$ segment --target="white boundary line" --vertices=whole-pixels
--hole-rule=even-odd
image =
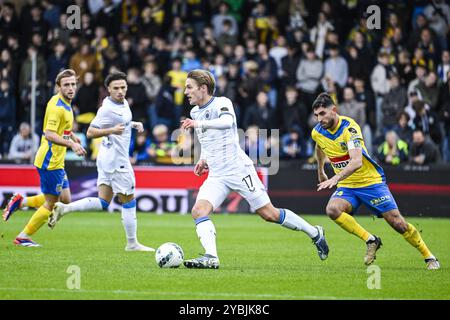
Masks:
[[[75,290],[52,288],[34,288],[0,287],[0,291],[48,292],[65,293],[90,293],[107,294],[132,295],[152,295],[175,296],[189,295],[193,296],[216,297],[228,297],[233,298],[244,297],[248,298],[253,297],[264,299],[315,299],[338,300],[360,300],[363,298],[353,297],[318,296],[310,295],[267,294],[231,293],[210,292],[212,293],[194,292],[171,292],[149,291],[119,290],[85,290],[83,289]],[[395,298],[386,298],[390,300]]]

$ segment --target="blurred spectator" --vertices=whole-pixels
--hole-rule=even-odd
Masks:
[[[283,158],[298,159],[306,158],[307,154],[306,149],[306,142],[302,134],[298,129],[294,128],[290,128],[288,132],[282,136],[281,143],[281,155]]]
[[[426,104],[423,101],[419,100],[413,103],[413,107],[416,113],[413,119],[414,128],[421,130],[424,134],[432,139],[434,143],[439,144],[442,142],[442,136],[441,127],[438,121],[437,114],[430,110],[426,108]]]
[[[286,133],[288,129],[296,127],[301,131],[302,136],[308,136],[309,132],[307,124],[308,112],[308,107],[304,105],[298,97],[298,91],[293,87],[287,87],[284,93],[285,96],[284,99],[279,99],[282,101],[278,109],[281,111],[283,119],[282,128]]]
[[[187,73],[195,69],[198,69],[202,67],[200,61],[196,56],[195,52],[193,50],[189,49],[184,52],[183,61],[181,69],[182,71]]]
[[[130,151],[130,161],[133,165],[138,164],[141,162],[150,160],[150,156],[146,150],[150,147],[151,141],[150,137],[148,136],[147,131],[144,131],[144,132],[136,134],[135,138],[131,140]]]
[[[174,101],[176,108],[180,108],[183,104],[184,98],[184,90],[185,82],[187,78],[187,72],[182,70],[182,61],[179,57],[172,60],[172,68],[167,74],[171,79],[171,86],[175,88],[174,97]],[[181,112],[177,111],[177,114],[181,114]]]
[[[80,123],[80,124],[89,125],[94,118],[96,114],[98,108],[100,104],[99,101],[99,96],[100,92],[98,83],[95,81],[93,72],[85,72],[83,80],[74,99],[73,104],[73,109],[76,117],[76,121]]]
[[[109,42],[106,36],[106,30],[105,28],[101,26],[96,26],[95,31],[94,38],[91,40],[90,45],[95,55],[99,69],[103,71],[105,67],[105,65],[103,53],[104,50],[109,47]]]
[[[69,56],[66,51],[66,47],[64,43],[60,40],[56,40],[53,46],[53,53],[49,57],[47,61],[47,70],[48,80],[51,88],[55,85],[55,79],[59,72],[68,67],[69,63]]]
[[[80,48],[71,58],[69,63],[69,67],[74,70],[79,77],[81,83],[83,83],[85,73],[90,72],[94,74],[94,79],[99,82],[101,78],[101,73],[96,56],[93,54],[89,45],[86,41],[85,43],[82,43]]]
[[[366,86],[366,84],[364,80],[360,78],[355,78],[353,82],[355,90],[355,98],[357,102],[363,103],[366,113],[366,117],[367,123],[370,127],[372,132],[376,131],[376,126],[375,103],[375,98],[370,86]]]
[[[277,66],[274,58],[269,55],[266,44],[260,43],[257,48],[258,55],[257,64],[258,62],[259,75],[265,90],[267,91],[271,107],[276,107],[277,93],[276,85],[277,77]]]
[[[441,115],[443,129],[444,133],[444,138],[442,146],[443,154],[442,152],[443,157],[446,162],[450,162],[450,76],[450,71],[448,71],[446,83],[443,86],[440,95],[438,104],[441,106],[441,112],[440,117]]]
[[[397,61],[396,68],[398,72],[400,79],[401,83],[403,86],[407,86],[414,78],[415,77],[414,70],[411,64],[410,57],[410,56],[407,50],[403,50],[398,53],[397,57]]]
[[[437,103],[438,101],[440,86],[436,73],[431,72],[426,76],[424,81],[420,81],[416,88],[420,93],[424,102],[430,106],[431,110],[436,112],[438,107]]]
[[[2,3],[0,8],[1,12],[0,17],[0,31],[4,36],[17,32],[19,27],[19,23],[15,9],[15,7],[13,3],[8,1]]]
[[[369,154],[372,152],[372,133],[368,124],[367,123],[365,104],[357,101],[355,98],[354,90],[350,87],[345,87],[343,92],[343,96],[344,100],[339,105],[339,114],[341,115],[350,117],[355,120],[358,125],[360,126]]]
[[[322,59],[324,55],[323,56],[325,45],[325,38],[328,32],[335,29],[333,25],[328,21],[327,16],[323,11],[319,12],[317,22],[315,26],[311,29],[310,34],[310,41],[315,44],[315,53],[318,58]]]
[[[297,86],[301,91],[301,97],[304,102],[306,106],[312,106],[323,72],[323,65],[321,61],[315,57],[315,53],[312,47],[308,47],[306,54],[306,59],[301,60],[296,73],[297,77]]]
[[[220,50],[223,52],[226,45],[230,45],[235,46],[238,42],[238,38],[237,34],[233,32],[232,27],[232,23],[229,19],[222,21],[222,25],[221,32],[216,38],[217,40],[217,44]]]
[[[125,36],[121,39],[120,44],[118,52],[119,50],[119,55],[121,62],[121,66],[124,70],[128,70],[128,69],[133,67],[140,68],[141,64],[141,61],[134,48],[133,49],[133,44],[131,39],[129,36]]]
[[[448,27],[450,20],[450,9],[449,5],[442,0],[433,0],[424,8],[424,15],[428,18],[430,22],[429,26],[435,32],[438,37],[440,45],[445,49],[449,48],[445,38],[448,31]]]
[[[150,102],[154,102],[155,99],[160,89],[162,84],[161,79],[157,73],[157,64],[153,61],[148,61],[144,63],[144,73],[141,79],[142,83],[145,87],[147,97]]]
[[[244,128],[247,128],[252,125],[256,125],[261,129],[270,129],[274,128],[274,111],[269,102],[269,99],[267,93],[263,91],[259,91],[256,98],[256,104],[252,105],[246,112],[244,116],[243,125]]]
[[[162,164],[168,164],[172,163],[172,157],[174,154],[176,143],[169,141],[169,132],[167,127],[163,124],[159,124],[154,127],[152,132],[154,139],[147,150],[151,161]]]
[[[365,80],[366,82],[369,78],[370,71],[370,67],[361,55],[360,57],[358,50],[353,46],[348,47],[348,52],[347,61],[349,70],[349,74],[348,83],[353,84],[355,78],[359,78]]]
[[[403,110],[407,103],[407,97],[405,88],[401,86],[399,76],[396,74],[392,74],[389,80],[389,91],[384,97],[381,108],[382,112],[383,122],[382,120],[383,130],[384,134],[388,130],[392,129],[396,123],[398,114]]]
[[[14,95],[13,89],[10,87],[10,83],[5,79],[0,80],[0,158],[6,155],[9,149],[10,142],[14,131],[16,119],[16,99]]]
[[[441,62],[438,66],[437,69],[437,73],[439,78],[443,83],[447,82],[448,78],[448,73],[450,70],[450,51],[448,50],[446,50],[442,52],[441,58]]]
[[[424,133],[420,130],[416,129],[413,133],[413,139],[409,155],[409,163],[417,165],[425,165],[438,163],[440,160],[440,155],[439,150],[435,143],[431,140],[427,138]]]
[[[330,55],[329,58],[325,60],[324,67],[324,73],[325,77],[328,77],[332,79],[332,81],[338,84],[341,89],[346,85],[348,77],[348,65],[346,61],[339,53],[339,46],[331,46],[329,51]],[[322,84],[327,91],[327,85],[325,81],[323,81]]]
[[[139,70],[135,68],[129,68],[127,74],[128,89],[127,92],[127,100],[131,109],[133,113],[133,120],[139,121],[145,124],[147,123],[147,109],[150,103],[148,98],[147,98],[145,86],[142,83]]]
[[[296,86],[297,78],[297,69],[299,65],[300,61],[300,56],[297,51],[297,50],[294,46],[288,45],[287,50],[287,55],[281,59],[281,80],[282,86]]]
[[[382,163],[387,164],[394,165],[398,165],[408,160],[408,143],[402,140],[398,137],[396,132],[391,130],[386,132],[385,136],[385,140],[378,148],[378,153],[377,151],[378,158]]]
[[[413,130],[411,126],[409,124],[410,118],[408,113],[404,111],[397,116],[397,124],[393,127],[393,131],[395,131],[400,139],[404,141],[409,145],[411,144],[412,140],[412,136]]]
[[[261,155],[265,155],[265,151],[266,141],[264,135],[260,135],[258,126],[254,125],[250,125],[247,129],[245,133],[245,144],[244,149],[246,153],[252,160],[254,164],[258,164]]]
[[[25,122],[22,122],[19,128],[19,132],[13,138],[10,145],[8,157],[10,159],[15,160],[32,161],[34,158],[34,153],[36,152],[39,145],[39,137],[35,134],[31,134],[31,129],[29,124]]]
[[[260,77],[258,73],[258,64],[254,61],[251,60],[244,63],[244,73],[240,85],[238,89],[240,105],[244,114],[249,107],[255,102],[257,93],[261,88],[262,86]]]
[[[171,86],[171,80],[169,76],[164,77],[162,85],[156,97],[154,103],[150,107],[149,114],[151,126],[152,128],[158,124],[163,124],[172,129],[178,126],[177,122],[174,99],[174,94],[175,88]]]

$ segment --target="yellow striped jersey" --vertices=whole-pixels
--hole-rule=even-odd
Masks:
[[[362,167],[357,170],[351,175],[338,183],[338,187],[358,188],[380,183],[385,182],[385,177],[383,169],[370,157],[365,146],[360,127],[351,117],[339,116],[338,126],[332,131],[324,129],[318,123],[312,131],[312,139],[316,142],[318,147],[323,151],[330,161],[336,175],[345,168],[349,162],[350,158],[348,150],[357,147],[361,147],[363,156],[362,163]]]
[[[43,129],[44,133],[47,130],[53,131],[66,140],[70,139],[71,132],[74,118],[71,105],[59,95],[54,95],[48,102],[44,118]],[[36,155],[34,164],[37,168],[49,170],[64,169],[64,161],[67,147],[54,144],[46,139],[45,134],[43,133],[41,139],[41,143]]]

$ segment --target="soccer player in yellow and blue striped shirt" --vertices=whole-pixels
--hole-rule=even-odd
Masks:
[[[360,127],[354,120],[348,117],[340,116],[337,112],[337,108],[329,94],[321,93],[313,103],[313,112],[319,122],[312,131],[312,138],[316,143],[316,153],[318,165],[318,191],[336,186],[337,190],[332,195],[327,205],[326,210],[327,215],[346,231],[357,236],[366,242],[367,250],[364,260],[365,264],[369,265],[375,260],[377,251],[382,244],[381,239],[371,234],[355,221],[353,215],[363,203],[371,212],[379,217],[383,218],[413,246],[420,252],[425,260],[428,269],[440,269],[439,262],[427,247],[417,229],[403,218],[399,211],[396,203],[386,183],[385,176],[382,168],[370,157],[365,146]],[[324,164],[327,156],[336,175],[329,179],[324,170]]]
[[[27,247],[35,247],[39,245],[30,238],[48,219],[53,209],[55,202],[57,202],[62,190],[68,188],[68,183],[66,174],[64,168],[64,161],[67,148],[71,148],[77,155],[83,156],[87,153],[80,144],[80,140],[72,133],[73,115],[71,104],[76,92],[77,84],[77,77],[75,71],[67,69],[58,74],[56,81],[56,86],[58,93],[49,100],[44,117],[43,130],[40,146],[37,152],[34,163],[39,173],[40,177],[41,190],[44,196],[45,202],[40,206],[22,231],[14,241],[15,244]]]

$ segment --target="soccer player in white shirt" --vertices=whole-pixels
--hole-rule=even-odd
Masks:
[[[52,229],[62,216],[74,211],[106,210],[116,193],[122,205],[122,219],[127,239],[126,251],[154,251],[154,249],[140,244],[137,239],[136,201],[134,197],[135,183],[134,171],[130,162],[128,153],[130,145],[131,130],[136,129],[139,133],[144,130],[142,122],[132,122],[132,113],[125,97],[127,90],[126,74],[118,71],[107,76],[105,80],[105,85],[110,95],[105,98],[95,117],[88,128],[87,134],[88,138],[95,138],[104,137],[98,154],[97,161],[98,178],[97,182],[98,190],[98,198],[89,197],[68,204],[56,203],[48,224]]]
[[[197,234],[205,251],[205,255],[183,262],[187,268],[219,268],[219,260],[216,247],[216,231],[214,225],[209,216],[225,199],[230,191],[234,190],[247,200],[251,208],[266,221],[277,223],[291,230],[303,231],[312,239],[318,251],[319,256],[323,261],[327,258],[329,250],[325,238],[323,228],[319,226],[313,226],[293,212],[288,209],[275,208],[272,204],[262,182],[258,178],[256,171],[251,160],[240,147],[236,122],[236,117],[232,103],[227,97],[214,97],[215,81],[213,76],[209,71],[196,69],[190,72],[186,80],[184,92],[188,99],[190,104],[195,106],[191,111],[191,119],[187,119],[182,122],[182,129],[194,128],[201,145],[201,153],[200,158],[194,169],[194,173],[199,176],[209,171],[208,177],[201,187],[191,213],[195,221]]]

